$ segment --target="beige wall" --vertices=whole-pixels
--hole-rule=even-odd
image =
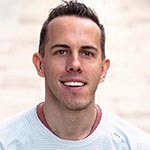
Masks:
[[[111,66],[105,83],[99,86],[96,96],[96,102],[100,104],[105,110],[111,111],[124,118],[141,128],[150,133],[150,65],[150,20],[150,0],[118,0],[112,1],[108,0],[102,1],[104,0],[79,0],[85,2],[92,7],[96,9],[101,21],[105,25],[106,31],[106,52],[107,56],[111,61]],[[37,76],[32,61],[32,55],[38,48],[38,39],[41,26],[42,23],[47,16],[49,9],[61,1],[55,0],[10,0],[0,1],[0,119],[1,121],[15,113],[22,111],[36,104],[44,99],[44,88],[43,79]]]

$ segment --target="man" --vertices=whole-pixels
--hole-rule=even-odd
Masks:
[[[0,125],[0,149],[5,150],[71,150],[69,149],[78,150],[150,150],[150,136],[132,126],[110,113],[102,111],[100,107],[95,104],[95,92],[99,83],[103,82],[110,64],[109,60],[105,58],[105,35],[103,26],[99,21],[95,13],[83,4],[75,1],[69,1],[57,7],[51,11],[47,19],[44,23],[41,31],[39,48],[39,52],[33,55],[33,62],[39,75],[45,78],[45,101],[30,110],[16,116]]]

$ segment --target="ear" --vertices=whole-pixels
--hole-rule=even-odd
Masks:
[[[100,78],[99,83],[100,81],[100,83],[104,81],[108,70],[110,66],[110,60],[108,59],[104,59],[106,60],[103,60],[102,72]]]
[[[33,63],[36,69],[38,74],[40,77],[44,77],[44,70],[42,61],[43,59],[40,53],[34,53],[33,56],[32,61],[33,59]]]

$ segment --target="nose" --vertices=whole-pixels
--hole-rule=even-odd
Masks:
[[[67,61],[66,68],[67,72],[71,72],[69,73],[76,72],[81,73],[82,71],[82,67],[81,62],[79,58],[78,54],[73,54],[69,56]]]

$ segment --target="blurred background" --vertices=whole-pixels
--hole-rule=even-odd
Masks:
[[[147,132],[150,133],[150,10],[150,0],[117,0],[113,1],[107,0],[79,0],[85,3],[92,8],[94,8],[99,16],[101,23],[103,23],[106,29],[106,55],[111,61],[111,66],[105,82],[99,86],[96,95],[96,101],[103,109],[114,113]],[[25,110],[44,100],[44,80],[38,76],[32,62],[32,57],[33,53],[38,51],[38,43],[40,31],[43,22],[46,18],[51,7],[55,6],[61,2],[60,0],[6,0],[4,1],[0,0],[0,121],[1,121],[17,113]]]

